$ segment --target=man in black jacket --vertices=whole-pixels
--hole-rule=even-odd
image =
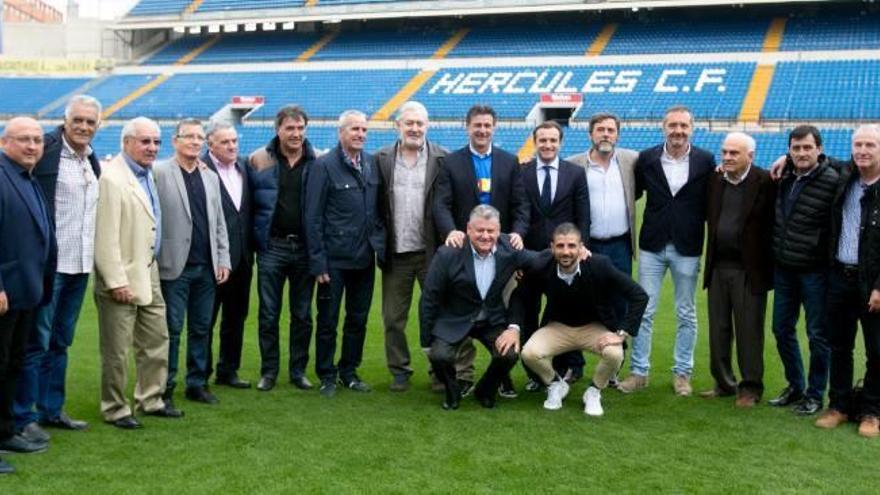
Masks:
[[[253,262],[251,193],[247,159],[239,155],[238,133],[233,125],[223,122],[211,122],[206,130],[207,148],[201,159],[209,168],[218,174],[221,186],[221,200],[227,231],[231,268],[230,278],[223,284],[217,285],[208,342],[208,376],[212,373],[213,354],[212,349],[213,329],[222,309],[222,316],[219,333],[220,344],[215,383],[236,388],[250,388],[251,384],[239,378],[245,321],[248,315]]]
[[[44,153],[33,172],[46,200],[49,218],[55,227],[58,248],[58,263],[53,278],[51,302],[37,310],[36,326],[30,333],[21,374],[18,380],[14,407],[17,427],[29,438],[47,440],[49,435],[37,425],[73,430],[83,430],[88,426],[86,422],[70,418],[63,410],[68,351],[74,337],[75,329],[93,265],[95,223],[100,167],[96,154],[90,145],[100,124],[101,103],[90,95],[76,95],[66,105],[64,124],[44,135]]]
[[[865,125],[856,130],[852,137],[852,161],[841,164],[838,194],[834,204],[832,219],[831,252],[834,262],[829,274],[828,289],[828,321],[831,344],[829,407],[816,421],[816,426],[829,429],[861,416],[859,434],[868,438],[880,437],[880,333],[880,223],[880,127]],[[859,321],[862,328],[867,362],[861,404],[854,403],[853,384],[853,352]]]
[[[789,135],[789,156],[785,174],[779,185],[775,217],[773,248],[775,266],[774,285],[773,330],[788,385],[777,397],[767,402],[772,406],[782,407],[795,404],[794,413],[802,415],[811,415],[821,410],[824,393],[828,382],[830,352],[826,311],[826,297],[832,203],[836,193],[839,174],[828,162],[823,152],[821,135],[816,127],[805,125],[794,128]],[[810,349],[809,376],[806,384],[796,330],[796,326],[802,304],[806,315],[806,328]]]
[[[548,298],[540,329],[535,332],[524,346],[522,356],[525,362],[548,387],[548,396],[543,407],[552,410],[560,409],[570,387],[553,368],[551,362],[553,357],[565,352],[589,350],[600,356],[592,381],[584,394],[585,413],[592,416],[602,416],[601,393],[623,360],[623,344],[627,336],[636,336],[649,297],[643,289],[624,273],[616,269],[608,256],[596,255],[587,260],[579,261],[579,252],[583,247],[581,230],[572,223],[562,223],[554,230],[551,247],[553,259],[541,265],[539,269],[528,273],[533,284]],[[522,323],[523,309],[522,290],[516,289],[511,300],[512,322]],[[628,312],[621,321],[616,321],[615,308],[618,299],[626,299]]]
[[[693,115],[687,107],[675,106],[667,110],[662,125],[665,143],[640,152],[635,166],[636,184],[636,199],[646,192],[647,196],[639,239],[639,283],[650,297],[638,335],[633,341],[631,357],[631,374],[619,384],[618,389],[628,393],[647,386],[650,367],[651,340],[654,315],[666,271],[670,270],[674,286],[677,327],[673,355],[673,387],[676,395],[687,396],[692,392],[690,380],[693,369],[693,357],[697,331],[695,299],[700,260],[703,248],[707,181],[716,168],[713,153],[690,144],[690,138],[693,132]]]
[[[473,209],[467,224],[467,239],[465,245],[459,248],[443,246],[436,252],[424,286],[420,303],[421,347],[429,350],[429,356],[435,373],[445,385],[444,410],[458,409],[461,394],[460,387],[456,380],[454,365],[458,350],[468,336],[479,340],[491,354],[491,361],[485,373],[474,389],[474,395],[483,407],[493,408],[500,381],[516,363],[520,349],[519,326],[509,325],[508,310],[503,298],[504,289],[515,271],[535,261],[537,254],[531,251],[513,249],[506,237],[500,238],[500,216],[498,210],[489,205],[479,205]]]

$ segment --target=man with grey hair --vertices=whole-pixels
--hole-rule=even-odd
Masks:
[[[51,301],[37,311],[36,324],[29,337],[22,372],[18,379],[14,409],[17,428],[30,438],[48,439],[49,435],[37,425],[73,430],[83,430],[88,426],[86,422],[71,418],[63,409],[66,395],[65,382],[69,348],[72,344],[77,322],[93,265],[95,222],[100,165],[91,143],[100,124],[102,107],[99,101],[89,95],[75,95],[66,105],[64,123],[44,135],[44,153],[33,172],[46,200],[50,221],[54,224],[58,249],[57,267],[53,276]]]
[[[382,268],[385,258],[385,225],[379,210],[379,175],[372,157],[363,150],[367,133],[366,115],[356,110],[347,110],[339,117],[338,146],[316,160],[309,170],[305,198],[305,228],[310,272],[318,281],[316,349],[316,368],[321,382],[320,393],[327,398],[335,395],[337,378],[343,387],[360,392],[367,392],[372,389],[356,374],[362,358],[368,316],[372,298],[376,261]],[[341,354],[338,365],[334,363],[338,319],[343,296],[346,303]]]
[[[134,345],[137,382],[134,392],[136,408],[148,415],[169,418],[180,418],[184,413],[163,402],[167,374],[168,354],[168,335],[164,300],[161,292],[157,256],[161,248],[161,211],[158,193],[153,178],[152,167],[161,144],[160,129],[156,121],[138,116],[124,125],[121,137],[122,152],[104,166],[99,183],[99,198],[96,210],[95,257],[95,298],[98,315],[99,339],[101,358],[101,410],[105,421],[121,429],[135,429],[143,426],[134,416],[126,397],[129,346]]]
[[[763,391],[763,365],[764,329],[767,295],[773,284],[772,241],[775,198],[775,185],[766,171],[754,166],[755,142],[750,135],[734,131],[726,136],[721,149],[723,174],[710,175],[708,186],[707,211],[708,233],[705,264],[704,287],[708,289],[710,357],[710,369],[715,382],[714,387],[699,394],[705,398],[736,395],[736,407],[751,408],[761,399]],[[735,339],[740,379],[738,383],[731,364],[732,344]]]
[[[505,287],[515,271],[537,262],[539,258],[534,251],[514,249],[508,235],[501,236],[500,213],[494,206],[482,204],[472,208],[466,228],[466,242],[460,248],[446,245],[439,248],[429,269],[420,300],[420,341],[422,348],[430,348],[429,357],[436,374],[445,385],[445,399],[441,407],[447,410],[458,409],[461,396],[460,386],[456,379],[454,365],[459,348],[467,337],[479,340],[492,355],[488,368],[473,390],[473,395],[482,406],[488,408],[495,407],[500,382],[516,364],[520,349],[520,330],[518,325],[510,324],[510,316],[504,300]]]
[[[211,376],[213,359],[212,346],[213,329],[222,308],[219,336],[220,342],[215,383],[237,388],[250,388],[250,383],[239,378],[238,371],[240,367],[245,323],[248,314],[253,261],[252,232],[252,195],[249,185],[249,169],[246,158],[239,155],[239,143],[237,131],[233,125],[227,122],[209,122],[206,131],[207,149],[201,156],[202,162],[219,176],[222,207],[225,219],[229,248],[231,273],[228,282],[217,286],[208,341],[208,362],[207,375]]]
[[[174,156],[155,165],[155,181],[162,212],[162,249],[159,253],[158,260],[162,294],[165,299],[169,339],[169,355],[167,383],[164,398],[166,404],[171,404],[179,362],[179,349],[184,320],[187,326],[185,398],[207,404],[215,404],[219,401],[208,388],[208,361],[211,326],[216,286],[227,282],[230,270],[227,230],[221,200],[220,179],[198,159],[206,136],[199,120],[184,119],[178,122],[172,140]]]
[[[437,243],[432,210],[434,187],[441,164],[447,153],[447,149],[427,140],[429,121],[427,109],[418,101],[408,101],[399,108],[396,120],[399,137],[397,141],[379,150],[375,156],[380,182],[380,199],[386,227],[386,261],[382,276],[382,313],[385,331],[385,349],[387,366],[393,378],[390,391],[406,391],[409,387],[409,378],[413,374],[406,334],[407,322],[416,280],[422,287]],[[435,388],[441,389],[442,385],[432,372]],[[475,348],[471,345],[461,347],[473,353]]]

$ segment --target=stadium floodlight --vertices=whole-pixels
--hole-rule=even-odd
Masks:
[[[285,22],[283,23],[282,24],[282,30],[293,30],[295,25],[294,26],[294,22]]]
[[[229,33],[236,32],[240,29],[239,28],[238,24],[227,24],[223,25],[223,31]]]
[[[265,22],[263,24],[262,22],[262,27],[263,31],[272,31],[276,30],[276,23]]]
[[[244,31],[249,32],[255,32],[257,29],[257,24],[255,23],[246,23],[244,26]]]

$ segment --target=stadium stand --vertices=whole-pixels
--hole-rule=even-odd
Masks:
[[[84,85],[90,79],[84,78],[59,78],[37,77],[1,77],[0,82],[0,93],[3,97],[0,101],[0,114],[12,115],[23,113],[35,113],[41,108]]]
[[[781,46],[781,51],[833,50],[874,49],[880,48],[880,16],[875,15],[849,14],[836,14],[795,17],[787,22],[786,33]]]
[[[369,29],[358,31],[343,32],[314,56],[312,60],[346,60],[400,58],[428,58],[448,39],[454,34],[454,30],[447,29],[419,28],[406,28],[392,31],[388,30],[377,31]]]
[[[762,115],[765,119],[782,120],[788,119],[795,120],[850,120],[877,119],[880,108],[880,60],[850,60],[846,61],[812,62],[808,63],[784,62],[778,64],[773,82]]]
[[[200,64],[216,64],[291,61],[313,45],[318,39],[317,35],[295,33],[287,31],[268,33],[245,33],[221,36],[218,42],[195,57],[191,63]],[[181,57],[205,43],[205,38],[194,36],[184,36],[166,45],[143,63],[147,65],[163,65],[173,63]]]
[[[602,27],[602,23],[567,23],[561,25],[529,24],[490,26],[473,26],[467,36],[450,52],[449,57],[483,57],[489,54],[499,56],[583,55]]]
[[[265,9],[295,7],[300,7],[307,3],[303,0],[204,0],[195,12],[205,12],[246,10],[255,9]]]
[[[141,0],[128,13],[129,16],[142,16],[163,15],[180,14],[188,5],[192,3],[192,0]]]
[[[742,52],[760,52],[770,19],[730,20],[717,19],[693,20],[676,20],[670,19],[657,21],[653,19],[646,23],[631,22],[621,24],[603,53],[605,55],[618,55],[660,53]]]

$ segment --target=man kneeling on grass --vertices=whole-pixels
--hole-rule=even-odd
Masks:
[[[526,365],[535,372],[548,387],[548,396],[543,408],[554,410],[560,409],[569,389],[569,384],[553,371],[552,360],[554,356],[571,351],[589,350],[600,356],[593,378],[583,397],[585,413],[591,416],[602,416],[601,392],[608,384],[610,378],[619,368],[624,358],[622,345],[627,336],[635,336],[648,301],[647,293],[633,280],[615,268],[608,257],[599,254],[579,262],[579,253],[583,248],[580,231],[572,223],[562,223],[554,231],[551,243],[552,258],[532,274],[539,290],[546,295],[547,301],[540,328],[531,336],[521,352]],[[513,323],[521,322],[522,308],[521,295],[517,289],[511,297],[511,318]],[[614,308],[619,298],[626,299],[628,309],[622,320],[616,321]]]

